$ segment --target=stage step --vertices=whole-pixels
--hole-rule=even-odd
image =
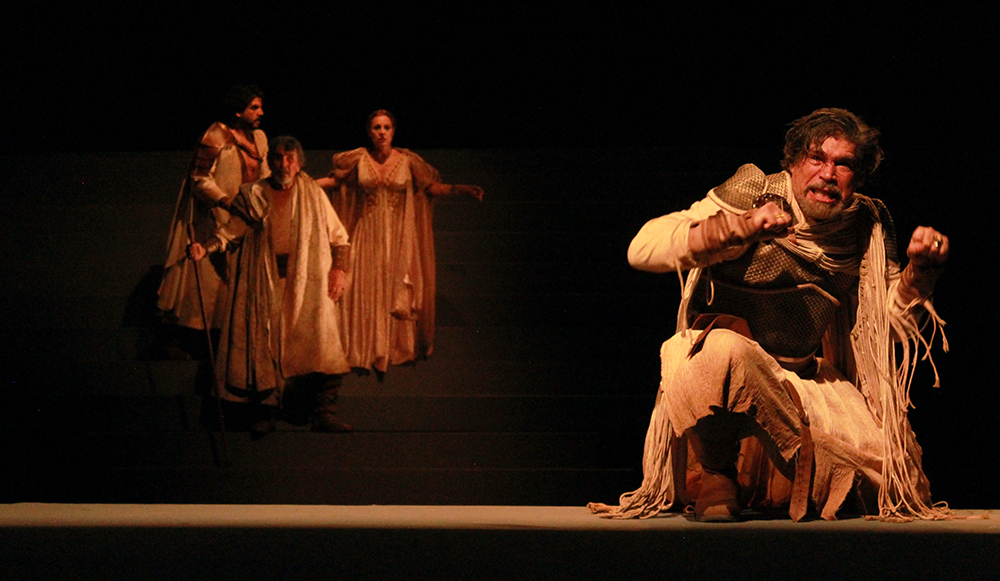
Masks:
[[[90,417],[91,431],[82,426],[19,431],[26,444],[4,451],[5,464],[18,467],[5,473],[2,489],[4,502],[143,502],[342,504],[555,504],[578,505],[594,500],[612,500],[625,489],[638,487],[641,433],[628,436],[628,430],[610,433],[561,431],[490,431],[482,426],[472,431],[433,431],[417,425],[411,430],[359,430],[346,434],[325,434],[279,422],[277,431],[255,441],[245,432],[203,431],[195,425],[183,430],[149,420],[148,425],[98,428],[101,416]]]
[[[480,184],[486,191],[485,201],[443,198],[435,206],[435,238],[438,261],[437,337],[433,357],[414,366],[391,367],[384,378],[347,376],[341,393],[340,414],[357,429],[353,434],[320,434],[280,421],[276,432],[254,442],[230,409],[225,441],[218,429],[214,400],[203,399],[211,380],[205,363],[158,359],[155,300],[167,231],[190,152],[55,155],[3,161],[10,177],[0,188],[12,201],[4,213],[0,239],[10,258],[0,276],[5,293],[0,374],[15,415],[0,427],[3,438],[20,443],[3,451],[3,465],[13,467],[0,484],[0,501],[100,502],[581,504],[593,500],[609,501],[638,485],[642,443],[659,376],[658,345],[673,331],[677,278],[648,276],[631,270],[624,259],[631,236],[647,219],[675,208],[680,199],[662,193],[667,184],[702,183],[682,195],[693,202],[709,181],[686,162],[705,153],[691,150],[427,151],[426,156],[447,182]],[[308,152],[311,175],[326,175],[332,152]],[[223,441],[232,464],[223,463]]]
[[[653,395],[646,397],[611,395],[536,396],[532,395],[421,396],[356,394],[341,396],[338,403],[339,415],[359,432],[509,432],[528,431],[544,433],[594,430],[598,425],[603,432],[630,429],[647,421],[653,404]],[[180,432],[198,429],[202,418],[208,415],[216,426],[214,400],[204,400],[201,396],[179,395],[172,396],[127,395],[97,396],[75,396],[71,411],[56,412],[47,416],[47,423],[59,425],[71,432],[95,428],[124,435],[151,431]],[[288,430],[297,428],[288,423]],[[229,429],[238,429],[236,423]]]

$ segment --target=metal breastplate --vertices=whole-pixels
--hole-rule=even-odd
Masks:
[[[805,357],[815,352],[821,344],[823,335],[835,316],[837,308],[857,286],[857,275],[829,272],[773,242],[764,242],[753,245],[739,258],[714,265],[706,269],[691,304],[693,311],[723,313],[738,316],[746,320],[755,340],[770,354],[791,358]],[[744,212],[765,201],[779,199],[791,204],[790,181],[786,172],[766,175],[754,165],[748,164],[740,167],[731,178],[711,191],[710,195],[730,211]]]
[[[739,316],[747,321],[754,338],[768,353],[787,357],[804,357],[814,352],[821,343],[823,335],[834,318],[838,305],[848,297],[857,284],[857,277],[849,274],[829,273],[772,243],[762,243],[752,247],[739,259],[714,265],[704,273],[692,302],[692,308],[697,312],[716,312]]]

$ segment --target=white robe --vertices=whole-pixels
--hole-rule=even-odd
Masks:
[[[278,406],[285,379],[314,372],[333,375],[349,372],[341,338],[337,305],[328,296],[328,275],[332,266],[331,246],[348,245],[348,235],[322,189],[307,175],[301,172],[296,176],[290,201],[293,227],[286,279],[279,279],[275,255],[271,248],[269,210],[272,190],[266,179],[243,187],[232,205],[234,219],[216,234],[228,247],[236,246],[230,269],[230,285],[216,365],[217,381],[221,386],[220,397],[236,401],[252,400],[254,390],[263,403]]]

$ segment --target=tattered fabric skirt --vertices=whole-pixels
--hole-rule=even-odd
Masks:
[[[692,355],[692,345],[702,331],[689,331],[672,336],[661,348],[661,384],[645,442],[642,488],[621,496],[619,507],[593,503],[589,506],[594,512],[617,518],[646,518],[672,508],[678,510],[691,503],[698,494],[701,470],[684,434],[700,419],[720,409],[749,418],[745,423],[738,467],[743,506],[763,508],[787,505],[791,495],[791,468],[801,441],[802,426],[798,410],[787,391],[789,385],[798,393],[809,419],[815,451],[815,469],[810,497],[823,518],[833,519],[848,493],[858,485],[858,491],[874,493],[881,484],[882,433],[859,390],[830,364],[820,359],[817,373],[807,380],[783,368],[754,341],[727,329],[713,329]],[[862,494],[860,498],[875,502],[873,494]],[[877,510],[876,502],[867,509]]]

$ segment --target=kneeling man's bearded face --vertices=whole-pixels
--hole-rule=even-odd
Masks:
[[[820,144],[814,143],[808,152],[789,167],[791,177],[793,192],[804,215],[811,221],[819,221],[835,217],[840,214],[849,203],[854,193],[854,169],[856,165],[855,143],[831,135]]]

